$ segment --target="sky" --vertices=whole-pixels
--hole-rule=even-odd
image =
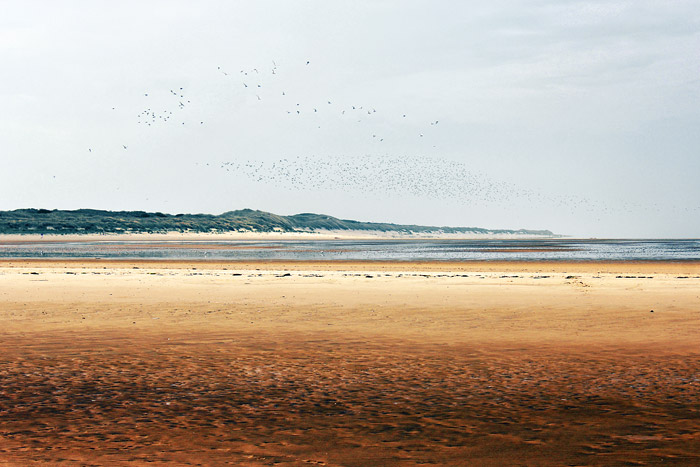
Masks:
[[[315,212],[356,220],[436,225],[542,229],[580,237],[700,237],[700,3],[695,0],[585,1],[361,1],[26,1],[3,0],[0,26],[0,211],[20,208],[140,210],[174,213],[215,213],[248,208],[287,214]]]

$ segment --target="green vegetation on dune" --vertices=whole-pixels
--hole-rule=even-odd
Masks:
[[[283,216],[261,211],[246,209],[226,212],[220,215],[202,214],[166,214],[158,212],[130,211],[109,211],[89,209],[69,210],[20,209],[11,211],[0,211],[0,234],[75,234],[98,233],[152,233],[175,232],[217,232],[250,231],[261,232],[282,231],[286,232],[328,230],[350,230],[413,233],[513,234],[518,235],[533,235],[552,236],[552,232],[545,230],[496,230],[472,227],[443,227],[364,222],[339,219],[331,216],[309,213]]]

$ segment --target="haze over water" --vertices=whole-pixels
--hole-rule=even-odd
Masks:
[[[561,239],[511,240],[393,240],[271,241],[194,241],[190,242],[100,241],[45,243],[25,243],[0,245],[0,258],[70,258],[221,260],[365,260],[420,261],[519,260],[592,261],[653,260],[700,260],[700,240],[628,240],[583,240]]]

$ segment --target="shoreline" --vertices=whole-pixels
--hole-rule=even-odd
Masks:
[[[501,234],[451,233],[409,233],[397,231],[357,230],[319,230],[314,231],[274,232],[219,232],[215,233],[197,232],[134,233],[76,234],[36,234],[32,233],[14,234],[0,234],[0,243],[15,243],[52,242],[57,243],[81,241],[108,242],[137,241],[223,241],[300,240],[436,240],[444,239],[465,240],[475,240],[516,239],[521,240],[556,239],[568,237],[560,235]]]
[[[499,260],[487,261],[483,260],[447,261],[428,260],[424,261],[409,260],[404,261],[350,260],[260,260],[150,259],[54,258],[0,258],[0,268],[58,268],[73,267],[102,268],[115,267],[124,268],[185,269],[199,268],[211,270],[222,269],[247,270],[310,270],[333,271],[360,270],[420,271],[523,272],[564,272],[651,273],[677,273],[700,275],[700,260],[621,260],[617,261],[605,260],[557,260],[547,261]]]

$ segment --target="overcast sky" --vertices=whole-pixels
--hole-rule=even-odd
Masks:
[[[280,213],[317,212],[357,220],[498,228],[541,228],[578,236],[619,237],[700,237],[700,1],[643,1],[333,1],[1,1],[0,34],[0,209],[35,207],[218,213],[247,207]]]

